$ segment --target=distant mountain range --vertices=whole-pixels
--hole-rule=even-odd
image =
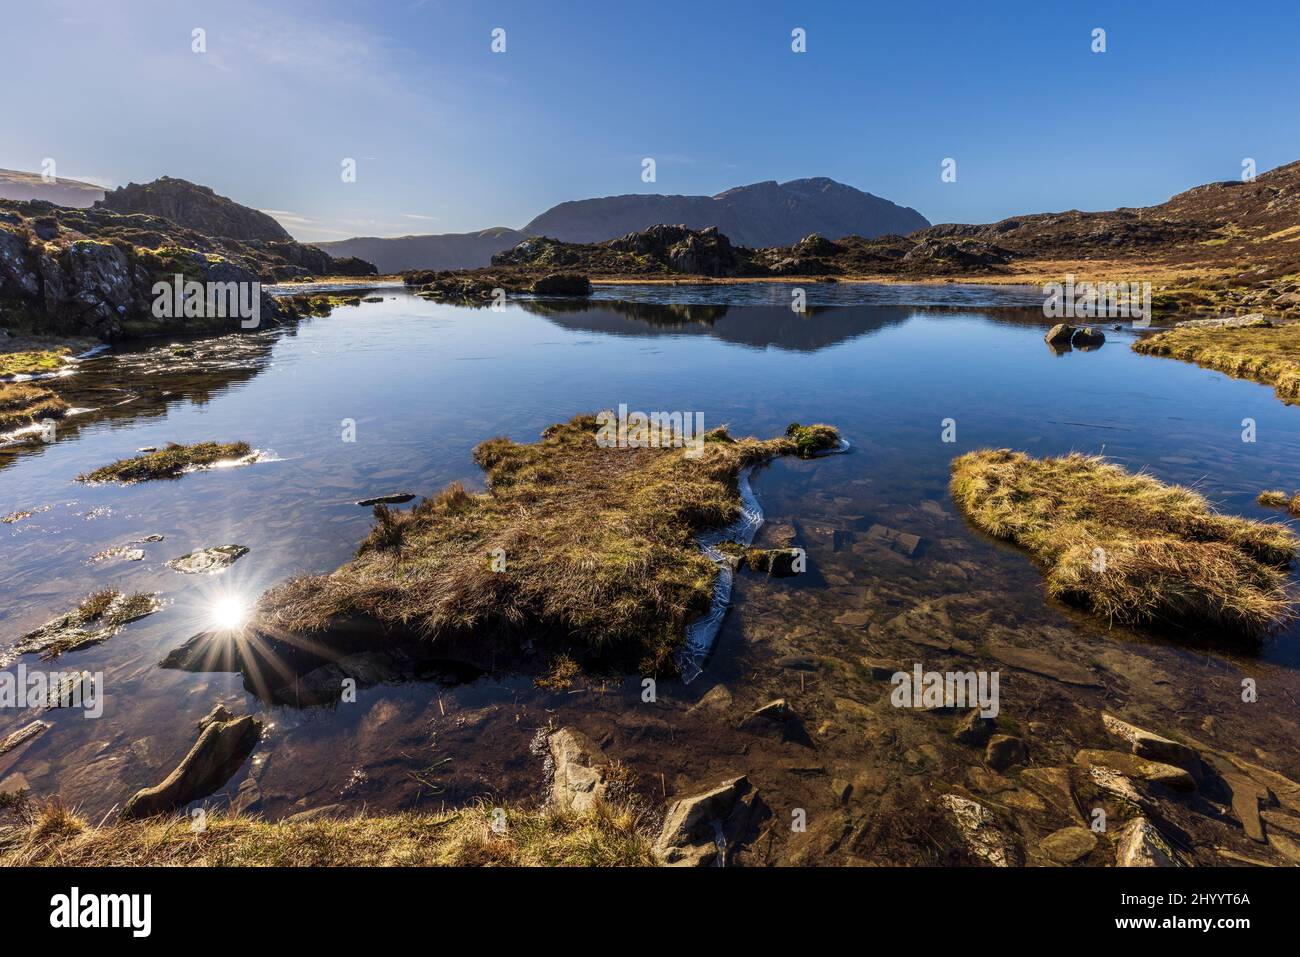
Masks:
[[[540,236],[572,243],[596,243],[661,224],[683,225],[694,230],[715,226],[737,245],[755,248],[790,245],[813,233],[829,238],[856,235],[868,238],[891,234],[906,234],[931,225],[919,212],[827,178],[819,177],[779,183],[769,181],[731,189],[713,196],[633,194],[564,202],[545,211],[520,230],[501,227],[474,233],[421,235],[393,238],[366,237],[314,244],[336,256],[355,256],[373,263],[384,273],[413,269],[475,268],[489,265],[494,254],[510,249],[526,238]]]

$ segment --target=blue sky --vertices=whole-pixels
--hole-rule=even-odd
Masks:
[[[298,237],[307,240],[519,226],[560,200],[630,192],[713,193],[741,183],[825,175],[915,208],[935,222],[984,222],[1023,212],[1154,204],[1194,184],[1240,176],[1242,158],[1253,157],[1261,171],[1300,158],[1300,5],[1293,0],[1228,5],[1197,0],[1111,3],[1058,0],[860,2],[497,2],[458,0],[281,0],[275,4],[239,0],[3,0],[7,93],[0,121],[0,167],[39,171],[43,158],[56,158],[59,175],[117,185],[168,174],[203,183],[243,203],[271,211]],[[656,158],[657,182],[641,182],[642,158]],[[793,28],[807,30],[807,53],[791,52]],[[193,28],[206,29],[207,53],[191,52]],[[940,182],[940,163],[957,160],[957,181]],[[341,182],[341,162],[357,160],[357,182]],[[1106,53],[1090,51],[1095,27],[1106,29]],[[496,26],[506,30],[506,52],[489,49]]]

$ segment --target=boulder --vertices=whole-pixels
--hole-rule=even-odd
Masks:
[[[1094,348],[1104,344],[1105,340],[1104,333],[1099,329],[1087,327],[1079,327],[1070,340],[1073,347]]]
[[[532,292],[537,295],[558,296],[590,296],[592,291],[590,280],[586,276],[574,273],[553,273],[540,278],[533,283]]]
[[[796,574],[795,563],[801,556],[801,551],[792,548],[788,549],[750,549],[745,556],[747,564],[756,572],[765,573],[773,577],[788,577]]]
[[[554,767],[551,795],[552,802],[562,809],[582,813],[588,811],[606,793],[605,769],[611,762],[597,743],[581,732],[568,728],[561,728],[550,735],[547,740],[549,754]]]
[[[1156,827],[1144,817],[1138,817],[1128,823],[1119,834],[1116,853],[1116,866],[1127,867],[1178,867],[1183,866],[1178,856]]]
[[[1125,722],[1103,711],[1101,716],[1103,724],[1107,731],[1128,744],[1132,753],[1140,757],[1185,768],[1198,767],[1200,762],[1199,756],[1195,750],[1187,746]]]
[[[1045,334],[1044,339],[1049,345],[1060,346],[1068,345],[1071,341],[1077,330],[1074,326],[1067,324],[1058,324],[1054,326]]]
[[[1148,760],[1124,752],[1089,749],[1083,749],[1077,753],[1074,760],[1077,765],[1085,767],[1100,766],[1115,769],[1128,777],[1152,783],[1157,783],[1175,790],[1187,792],[1194,791],[1197,786],[1196,782],[1186,770],[1176,766]]]
[[[262,724],[252,716],[245,715],[229,720],[215,720],[205,726],[197,741],[179,765],[158,785],[138,791],[127,803],[120,816],[125,820],[147,817],[172,811],[211,794],[224,785],[252,751],[260,736]]]
[[[729,844],[742,834],[756,802],[756,795],[751,796],[751,788],[746,776],[742,775],[727,780],[709,790],[676,800],[668,809],[660,832],[651,851],[662,864],[674,866],[705,866],[725,864]]]

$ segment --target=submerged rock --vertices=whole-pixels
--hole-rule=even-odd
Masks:
[[[881,544],[909,558],[915,557],[922,544],[922,539],[917,535],[893,529],[879,524],[871,525],[867,533],[868,540]]]
[[[1014,736],[1002,734],[995,734],[988,740],[985,757],[985,763],[994,770],[1001,771],[1016,765],[1027,763],[1027,750],[1023,740]]]
[[[168,567],[180,572],[188,574],[213,573],[223,571],[249,551],[248,547],[235,544],[225,544],[203,548],[167,562]]]
[[[214,720],[206,725],[192,749],[164,781],[153,787],[140,790],[127,803],[121,815],[124,820],[151,816],[168,812],[211,794],[224,785],[252,751],[260,736],[261,723],[248,714],[229,720]]]
[[[49,724],[38,719],[33,721],[9,735],[0,741],[0,755],[3,755],[19,747],[38,736],[48,728]]]
[[[1097,841],[1095,834],[1088,828],[1079,826],[1068,826],[1052,833],[1040,842],[1039,849],[1045,856],[1057,864],[1069,865],[1087,856],[1095,848]]]

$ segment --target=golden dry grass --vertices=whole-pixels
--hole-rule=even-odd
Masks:
[[[1111,621],[1129,625],[1170,624],[1193,627],[1208,626],[1239,636],[1258,637],[1289,618],[1293,611],[1283,570],[1295,556],[1296,539],[1286,526],[1217,514],[1201,495],[1182,487],[1163,484],[1149,475],[1135,475],[1099,458],[1077,454],[1041,459],[1004,449],[975,451],[953,460],[951,490],[957,504],[978,528],[1025,548],[1046,571],[1049,595],[1085,606]]]
[[[1273,326],[1219,327],[1179,327],[1134,342],[1132,348],[1140,353],[1189,361],[1227,374],[1273,386],[1278,397],[1288,403],[1300,403],[1300,322]]]
[[[776,456],[806,454],[838,443],[838,434],[827,426],[791,427],[791,434],[774,440],[733,439],[721,428],[708,434],[696,458],[684,448],[617,448],[598,445],[596,417],[581,416],[546,429],[540,442],[522,445],[502,437],[483,442],[473,451],[476,462],[487,472],[489,492],[473,495],[456,483],[405,512],[375,507],[377,523],[353,561],[331,574],[293,579],[263,596],[255,626],[273,633],[301,634],[324,630],[342,616],[360,615],[433,638],[450,634],[508,634],[522,629],[573,654],[637,663],[644,673],[668,671],[690,618],[708,609],[717,570],[696,545],[697,532],[729,524],[739,515],[738,475],[741,469]]]
[[[203,830],[192,830],[192,818],[171,816],[92,826],[57,803],[28,808],[19,804],[9,813],[20,821],[8,831],[0,829],[0,867],[31,866],[133,867],[137,866],[282,867],[469,866],[653,866],[648,815],[631,802],[597,802],[588,813],[580,815],[549,807],[537,810],[505,807],[505,829],[494,829],[495,808],[485,801],[444,813],[403,812],[380,816],[322,817],[297,822],[275,822],[223,813],[209,813]]]
[[[24,383],[0,384],[0,431],[15,429],[47,418],[60,419],[69,409],[69,405],[52,391],[40,386]]]
[[[177,477],[189,468],[244,458],[253,452],[246,442],[227,443],[205,442],[191,445],[168,444],[164,449],[120,460],[77,477],[79,481],[88,482],[118,481],[126,483]]]

